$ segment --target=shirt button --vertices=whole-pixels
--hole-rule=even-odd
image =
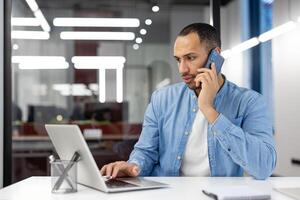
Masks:
[[[188,135],[190,133],[187,131],[186,130],[185,135]]]
[[[177,160],[181,160],[181,156],[177,156]]]
[[[193,112],[196,112],[196,109],[194,107]]]

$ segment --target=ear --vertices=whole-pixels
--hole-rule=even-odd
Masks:
[[[221,51],[221,48],[220,47],[216,47],[215,49],[220,55]]]

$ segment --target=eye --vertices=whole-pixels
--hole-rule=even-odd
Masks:
[[[179,64],[180,63],[180,59],[179,58],[175,58],[176,62]]]
[[[187,55],[188,60],[192,61],[196,59],[196,57],[194,56],[189,55],[188,57]]]

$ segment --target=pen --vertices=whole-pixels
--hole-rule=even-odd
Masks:
[[[212,193],[208,192],[204,190],[202,190],[203,193],[208,196],[216,200],[218,200],[218,196]]]
[[[75,152],[70,161],[64,170],[62,174],[58,179],[53,188],[53,190],[58,190],[58,189],[61,185],[63,182],[63,181],[66,177],[68,172],[74,164],[76,162],[79,160],[80,156],[78,152]]]
[[[63,166],[59,165],[54,165],[52,166],[56,168],[56,170],[58,170],[60,174],[62,174],[64,170]],[[69,176],[67,174],[66,179],[68,183],[71,187],[73,189],[74,187],[72,181],[71,181]],[[50,164],[54,163],[55,161],[56,163],[56,160],[54,156],[52,154],[51,156],[50,154],[49,159]]]

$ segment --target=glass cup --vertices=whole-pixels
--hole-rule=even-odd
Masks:
[[[77,192],[77,162],[70,161],[66,160],[56,160],[50,163],[51,167],[51,187],[52,193],[70,193]]]

